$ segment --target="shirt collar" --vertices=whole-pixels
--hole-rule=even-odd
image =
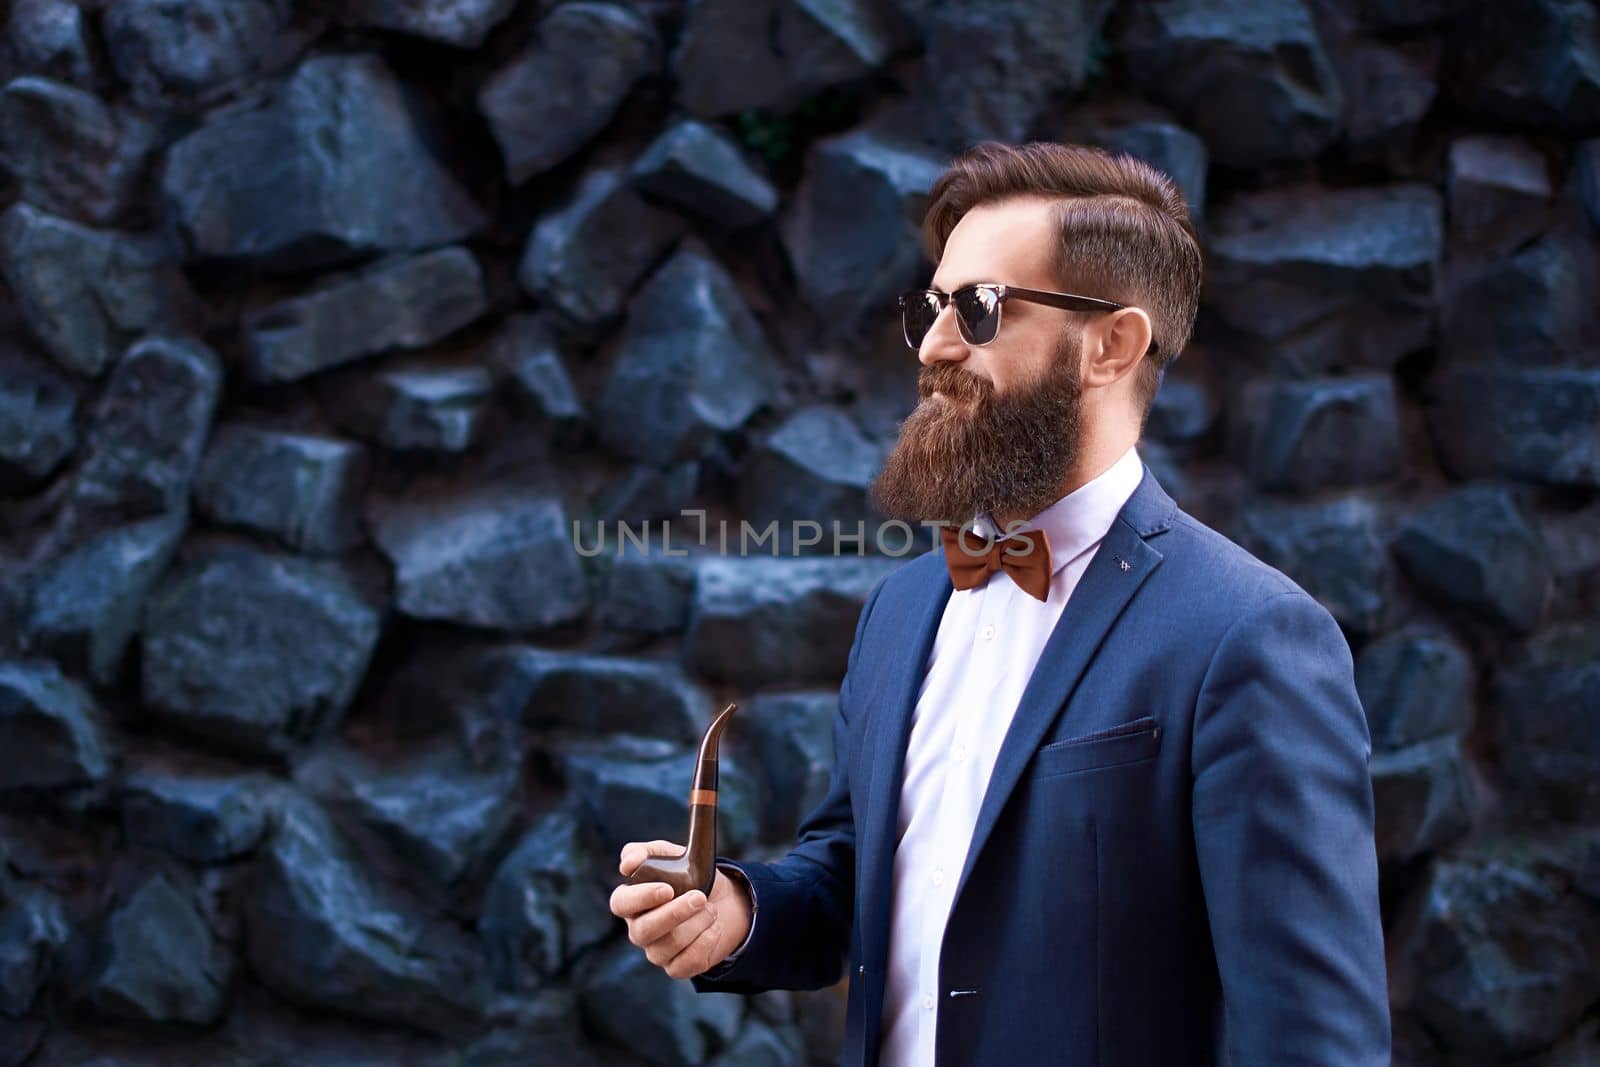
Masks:
[[[1130,446],[1112,465],[1087,483],[1059,499],[1029,520],[1022,529],[1041,529],[1046,532],[1051,548],[1051,569],[1054,574],[1089,547],[1102,539],[1143,478],[1143,463],[1134,446]],[[986,529],[997,535],[1001,532],[989,513],[975,519],[974,528],[981,531]]]

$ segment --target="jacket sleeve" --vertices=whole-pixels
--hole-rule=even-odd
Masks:
[[[1390,1021],[1374,835],[1369,730],[1355,687],[1350,650],[1334,618],[1316,601],[1298,588],[1273,595],[1230,625],[1218,644],[1200,690],[1194,723],[1192,816],[1199,869],[1224,999],[1224,1042],[1229,1063],[1335,1067],[1387,1067],[1390,1061]]]
[[[696,992],[758,993],[773,989],[820,989],[836,983],[843,976],[853,919],[856,858],[854,820],[848,775],[850,714],[865,712],[853,704],[850,688],[868,619],[887,575],[877,581],[858,618],[832,730],[834,751],[828,793],[797,827],[797,845],[782,859],[773,863],[739,862],[718,857],[719,866],[733,866],[744,875],[759,910],[745,943],[720,964],[691,979]]]

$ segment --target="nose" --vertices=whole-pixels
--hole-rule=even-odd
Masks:
[[[969,350],[959,331],[953,303],[947,302],[924,337],[918,351],[918,361],[926,367],[941,361],[958,361],[966,358]]]

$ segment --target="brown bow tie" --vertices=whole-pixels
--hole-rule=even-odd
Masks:
[[[963,590],[982,585],[994,571],[1004,569],[1019,587],[1041,602],[1047,600],[1052,572],[1049,541],[1043,530],[1022,531],[993,542],[987,553],[982,551],[985,541],[964,527],[957,530],[947,526],[940,529],[946,560],[952,583],[956,589]],[[965,536],[965,549],[959,540]]]

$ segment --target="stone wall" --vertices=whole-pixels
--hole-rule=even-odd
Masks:
[[[1135,151],[1172,173],[1194,202],[1210,269],[1195,342],[1166,377],[1140,450],[1178,502],[1304,584],[1344,625],[1371,725],[1398,1064],[1577,1064],[1600,1056],[1600,329],[1594,311],[1600,196],[1600,38],[1585,0],[1261,0],[997,0],[723,0],[521,3],[510,0],[15,0],[3,5],[0,429],[0,1064],[795,1064],[835,1061],[842,991],[701,996],[650,966],[606,909],[622,841],[682,837],[693,740],[725,700],[742,702],[724,749],[720,852],[780,856],[826,782],[837,684],[863,594],[905,551],[789,534],[741,556],[695,535],[721,521],[872,521],[864,489],[915,396],[915,364],[897,336],[892,294],[927,277],[915,233],[929,183],[952,152],[979,137],[1081,139]],[[572,523],[591,541],[608,522],[648,530],[652,551],[580,553]]]

